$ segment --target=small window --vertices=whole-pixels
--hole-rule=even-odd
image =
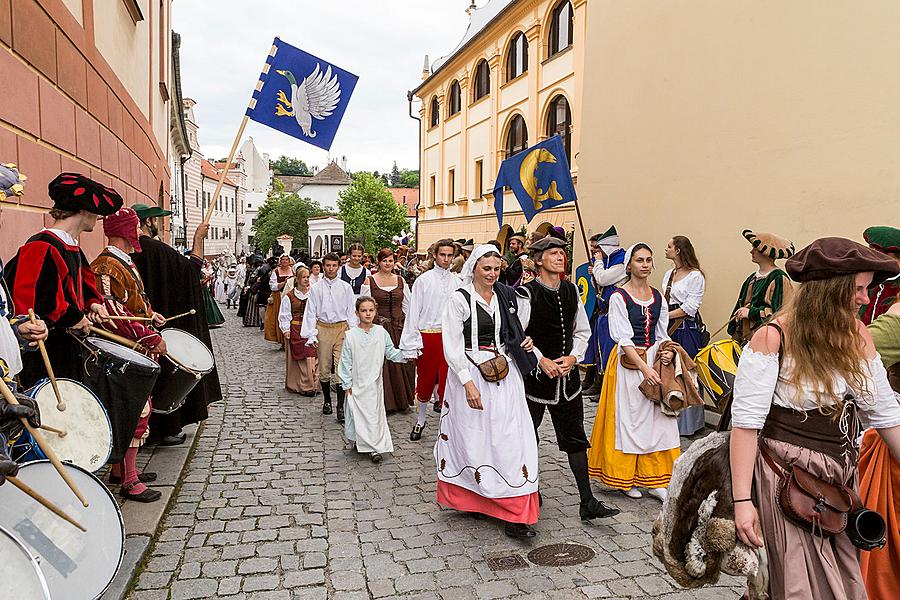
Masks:
[[[430,186],[429,190],[430,196],[430,205],[435,207],[436,203],[436,175],[432,175],[430,178]]]
[[[448,202],[451,203],[455,202],[455,169],[448,169]]]
[[[475,163],[474,175],[475,183],[475,197],[478,199],[482,198],[483,192],[483,160],[476,160]]]
[[[506,80],[509,81],[518,77],[527,71],[528,67],[528,43],[525,34],[519,31],[513,38],[510,43],[506,59]]]
[[[482,59],[478,64],[475,70],[473,92],[473,101],[476,101],[486,96],[490,93],[490,69],[486,60]]]
[[[553,10],[551,16],[550,31],[548,43],[548,55],[553,56],[573,44],[573,11],[571,2],[565,0],[557,5]]]
[[[439,110],[439,102],[436,96],[434,96],[431,101],[430,109],[429,124],[430,128],[436,127],[439,123],[439,117],[440,119]]]
[[[448,102],[448,117],[454,116],[460,112],[461,108],[461,90],[458,81],[454,81],[450,86]]]
[[[195,205],[198,209],[200,205],[199,194],[199,190],[195,190]]]
[[[566,98],[561,95],[557,95],[551,102],[547,117],[547,136],[551,137],[557,134],[561,136],[564,145],[567,158],[571,165],[571,128],[572,124],[570,107]]]
[[[524,150],[528,147],[527,134],[527,129],[524,118],[520,115],[515,115],[511,121],[507,135],[506,144],[506,159]]]

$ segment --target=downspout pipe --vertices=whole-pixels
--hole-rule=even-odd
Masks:
[[[417,156],[419,176],[418,196],[419,198],[416,208],[416,223],[415,227],[416,245],[416,250],[418,250],[419,238],[418,232],[419,228],[419,207],[422,202],[422,180],[421,165],[422,139],[421,118],[413,114],[413,101],[414,95],[412,91],[408,91],[407,94],[409,109],[409,117],[417,121],[418,125],[417,133],[418,143],[418,156]]]

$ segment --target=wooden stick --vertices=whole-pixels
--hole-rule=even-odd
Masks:
[[[20,421],[33,437],[35,441],[56,469],[68,486],[85,507],[89,506],[88,502],[82,494],[73,480],[65,469],[52,447],[47,443],[40,431],[31,426],[24,417],[20,417]],[[0,391],[9,404],[14,405],[19,405],[19,403],[5,381],[0,378]]]
[[[59,429],[43,424],[40,427],[40,429],[53,433],[55,433],[61,438],[67,436],[67,431]]]
[[[89,331],[99,336],[115,342],[137,351],[142,352],[146,350],[140,343],[130,340],[124,337],[107,331],[103,329],[91,326]]]
[[[51,363],[43,340],[39,340],[37,344],[45,365],[48,376],[57,401],[57,410],[61,412],[66,410],[66,405],[61,396]],[[32,324],[36,324],[37,319],[33,309],[29,309],[28,314]]]
[[[152,321],[152,317],[125,316],[114,315],[110,315],[104,319],[112,321],[116,320],[131,321],[139,321],[143,322]]]
[[[197,311],[195,309],[191,309],[190,311],[183,313],[178,314],[167,318],[166,319],[167,322],[180,318],[191,315],[195,315]]]
[[[83,532],[86,532],[85,527],[71,517],[50,501],[37,492],[32,488],[17,478],[7,476],[6,481],[10,483],[52,512],[61,518],[65,520]]]

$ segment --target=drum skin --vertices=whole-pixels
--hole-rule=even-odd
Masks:
[[[18,537],[7,529],[0,527],[0,587],[0,598],[7,598],[21,600],[51,600],[50,594],[46,581],[36,558]]]
[[[42,424],[68,432],[66,436],[62,437],[55,433],[45,432],[43,436],[61,460],[71,462],[91,472],[97,472],[109,459],[112,449],[112,427],[106,410],[93,392],[79,382],[62,378],[56,381],[67,410],[61,412],[57,408],[57,402],[52,386],[48,380],[41,380],[35,387],[28,391],[28,395],[37,402],[40,408]]]
[[[63,481],[49,461],[36,461],[20,465],[18,479],[33,488],[85,527],[87,531],[83,532],[54,514],[10,485],[0,486],[0,526],[13,533],[38,560],[53,600],[97,600],[109,586],[119,569],[124,553],[125,532],[121,513],[115,500],[107,488],[92,473],[75,465],[63,464],[66,470],[89,503],[89,507],[85,508]],[[1,597],[20,598],[24,596],[14,595]]]
[[[173,412],[182,406],[187,396],[199,382],[202,377],[211,371],[215,367],[214,359],[208,348],[195,336],[176,328],[169,328],[160,332],[167,346],[167,355],[160,360],[161,371],[153,391],[153,412],[164,414]]]

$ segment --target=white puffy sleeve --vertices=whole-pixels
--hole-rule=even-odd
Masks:
[[[288,294],[285,294],[281,297],[278,316],[278,321],[281,331],[287,333],[290,329],[290,324],[292,317],[291,302]]]
[[[685,279],[680,282],[680,295],[684,297],[680,299],[680,307],[686,314],[692,317],[696,317],[702,303],[705,291],[705,278],[701,272],[694,270]]]
[[[657,342],[666,341],[670,340],[670,336],[668,335],[669,317],[669,310],[664,298],[662,299],[660,311],[660,316],[655,329],[655,334]]]
[[[408,295],[410,299],[409,303],[404,309],[406,316],[400,342],[400,348],[408,358],[415,358],[420,354],[423,347],[422,337],[418,327],[419,320],[419,316],[424,300],[424,295],[425,280],[414,283],[411,291]]]
[[[747,345],[740,358],[733,390],[732,421],[733,427],[745,429],[762,429],[770,409],[778,380],[779,369],[778,354],[767,354],[754,351]]]
[[[591,334],[591,329],[585,307],[579,296],[577,303],[574,329],[572,350],[570,354],[575,357],[577,363],[583,362]]]
[[[621,347],[630,346],[634,346],[633,338],[635,334],[629,320],[626,305],[621,292],[613,293],[609,301],[608,319],[611,338]]]
[[[311,288],[309,294],[308,299],[303,318],[301,328],[301,336],[307,339],[307,345],[311,345],[317,342],[317,318],[322,290]]]
[[[472,380],[469,368],[470,364],[465,354],[465,345],[463,332],[464,322],[470,315],[470,307],[462,293],[453,293],[444,312],[442,322],[442,335],[444,354],[450,370],[455,373],[462,385]]]
[[[868,369],[871,377],[869,381],[869,394],[858,402],[859,414],[864,426],[878,429],[882,429],[900,425],[900,395],[895,394],[890,386],[887,373],[879,354],[868,362]]]
[[[403,298],[401,306],[402,312],[406,315],[408,314],[410,303],[411,291],[406,281],[401,279],[403,287]]]
[[[277,269],[273,269],[269,278],[269,286],[271,291],[278,291],[278,284]]]

